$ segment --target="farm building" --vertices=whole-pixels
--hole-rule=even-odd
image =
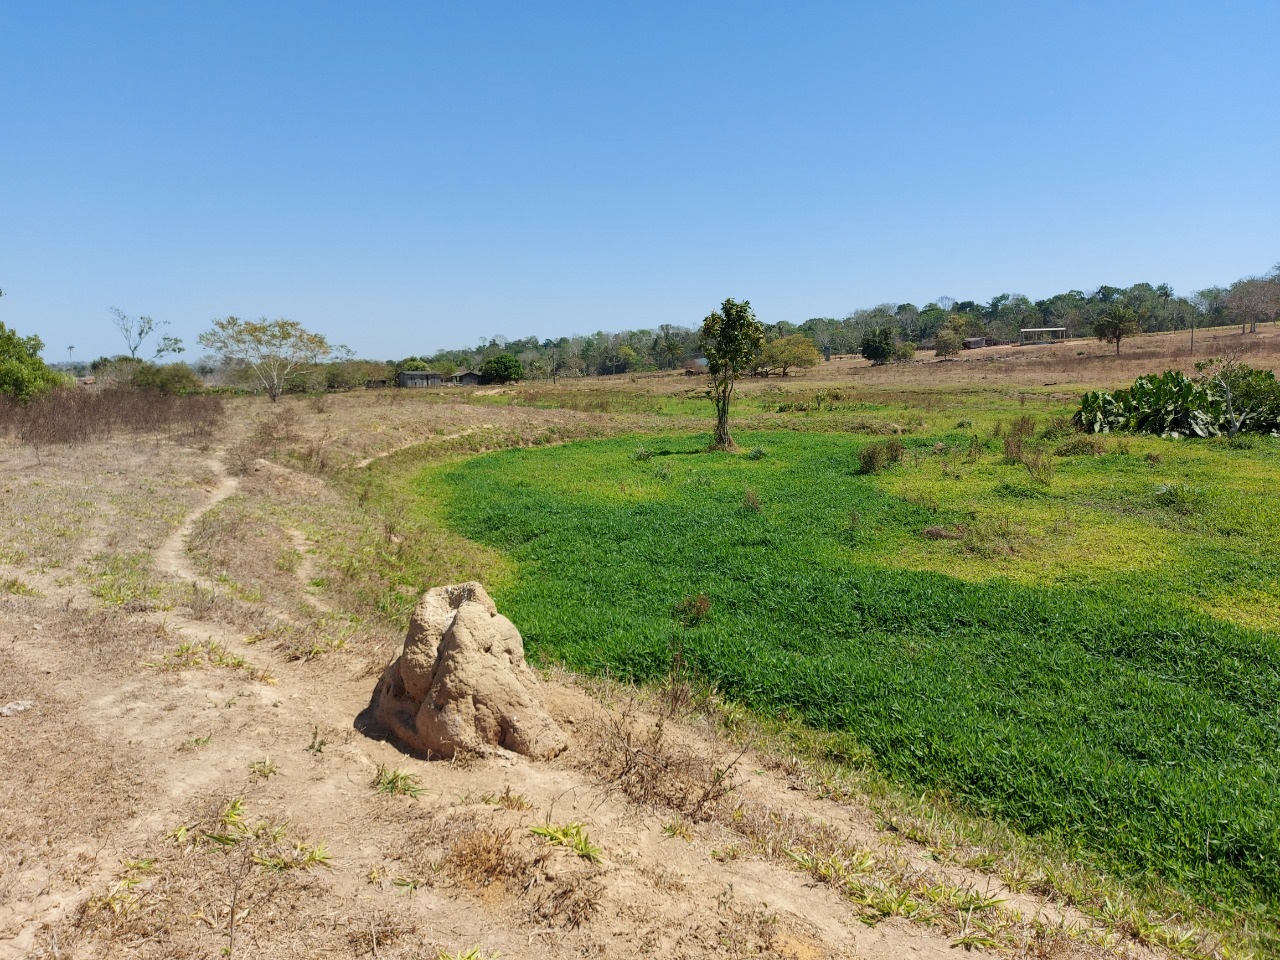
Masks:
[[[430,371],[403,371],[397,374],[396,382],[398,387],[409,387],[413,388],[430,387],[437,387],[442,385],[443,379],[441,373]]]
[[[477,371],[459,371],[451,377],[449,383],[456,385],[477,385],[481,383],[481,376]]]
[[[964,349],[975,349],[987,347],[987,341],[985,337],[970,337],[963,340],[962,345]]]

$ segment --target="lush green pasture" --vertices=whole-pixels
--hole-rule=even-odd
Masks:
[[[506,553],[515,565],[496,592],[535,656],[642,680],[662,675],[676,650],[725,694],[757,709],[787,713],[817,727],[851,731],[888,775],[913,786],[940,789],[976,809],[1096,854],[1114,870],[1176,883],[1208,903],[1219,897],[1275,918],[1280,908],[1280,637],[1274,611],[1280,603],[1280,444],[1267,439],[1250,448],[1136,438],[1101,455],[1057,457],[1047,485],[1002,458],[1000,442],[988,436],[975,447],[966,428],[907,439],[903,461],[876,475],[860,474],[858,452],[871,438],[831,432],[764,432],[737,436],[744,449],[763,447],[764,457],[705,454],[705,436],[636,437],[499,453],[425,470],[413,485],[460,533]],[[711,601],[705,619],[680,615],[682,602],[703,593]]]

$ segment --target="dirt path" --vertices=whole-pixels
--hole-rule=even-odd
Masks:
[[[485,429],[491,429],[493,424],[485,423],[452,434],[440,436],[430,436],[426,438],[421,438],[397,445],[387,451],[362,459],[354,465],[354,469],[363,469],[380,459],[386,458],[404,450],[427,443],[448,441],[462,438]]]
[[[214,584],[198,574],[191,566],[185,557],[185,545],[196,524],[203,515],[236,492],[240,480],[227,474],[221,460],[211,459],[207,463],[218,479],[216,484],[202,504],[187,514],[177,528],[155,552],[153,563],[155,569],[161,573],[194,583],[205,589],[214,590]]]

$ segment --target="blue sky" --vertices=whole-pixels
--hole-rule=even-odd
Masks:
[[[1,0],[0,23],[0,321],[46,340],[46,359],[87,358],[123,349],[108,308],[165,319],[196,356],[195,336],[216,316],[289,316],[368,357],[389,358],[475,343],[485,337],[554,336],[673,323],[694,326],[726,297],[749,298],[763,321],[801,321],[887,301],[923,303],[940,295],[984,300],[1006,291],[1038,298],[1069,288],[1168,282],[1180,293],[1263,271],[1280,259],[1279,2],[943,3],[59,3]]]

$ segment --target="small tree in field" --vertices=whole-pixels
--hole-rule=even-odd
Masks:
[[[1120,345],[1123,339],[1131,337],[1139,332],[1139,316],[1132,308],[1122,305],[1116,305],[1093,321],[1093,331],[1096,338],[1102,342],[1114,343],[1117,356],[1120,351]]]
[[[777,370],[781,376],[787,376],[791,367],[806,368],[815,366],[820,361],[820,355],[812,340],[801,334],[796,334],[777,339],[769,343],[764,347],[761,358],[763,368],[768,371]]]
[[[245,321],[233,316],[213,321],[213,329],[201,334],[198,339],[201,345],[217,353],[224,363],[248,369],[273,402],[278,400],[290,376],[301,369],[320,363],[333,352],[325,336],[305,330],[300,323],[288,319]]]
[[[863,334],[860,346],[861,355],[875,365],[887,364],[894,357],[895,345],[893,332],[888,326],[870,330]]]
[[[952,356],[960,353],[963,343],[961,336],[950,327],[940,330],[935,339],[935,356],[942,357]]]
[[[764,327],[756,318],[747,300],[739,303],[731,299],[726,299],[719,310],[705,318],[700,333],[700,345],[707,359],[710,382],[710,395],[716,410],[716,423],[715,432],[710,449],[730,451],[736,449],[729,431],[728,415],[736,381],[753,363],[764,345]]]
[[[523,378],[524,374],[522,366],[518,358],[509,353],[501,353],[487,359],[479,369],[483,382],[500,384],[518,381]]]

